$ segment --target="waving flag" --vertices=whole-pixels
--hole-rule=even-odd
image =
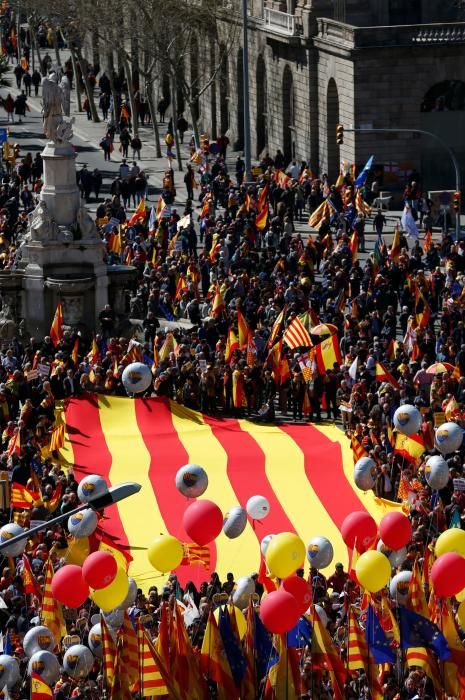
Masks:
[[[139,203],[134,213],[128,222],[128,226],[132,226],[138,222],[144,222],[146,217],[146,207],[144,198],[142,198]]]
[[[63,308],[61,302],[57,306],[54,317],[51,327],[50,332],[50,337],[52,342],[55,348],[60,342],[63,338]]]
[[[363,186],[366,180],[369,171],[372,167],[374,159],[373,154],[368,160],[365,165],[363,169],[356,179],[354,185],[359,188]]]
[[[132,555],[128,572],[146,586],[157,581],[155,571],[147,577],[146,551],[154,532],[168,532],[183,542],[187,539],[181,523],[186,501],[176,488],[175,476],[181,466],[190,462],[201,464],[210,475],[209,496],[225,513],[236,502],[243,507],[254,492],[263,494],[270,503],[270,512],[265,523],[249,523],[241,536],[241,564],[244,570],[258,571],[260,563],[259,541],[269,532],[294,531],[306,540],[322,533],[331,540],[337,560],[347,564],[347,550],[340,533],[341,523],[350,512],[367,510],[378,522],[386,513],[372,495],[360,493],[353,482],[353,459],[349,441],[335,426],[265,425],[226,417],[216,418],[188,409],[176,402],[161,398],[137,399],[90,394],[66,401],[64,416],[67,428],[62,457],[75,465],[76,479],[81,480],[91,473],[99,473],[110,486],[128,479],[128,464],[132,465],[131,478],[142,485],[140,493],[107,511],[102,527],[109,540],[123,552]],[[187,580],[202,581],[216,570],[222,577],[233,568],[231,547],[213,542],[202,548],[189,542],[188,567],[182,564],[176,570],[181,584]],[[151,529],[146,527],[146,515],[150,511]],[[403,509],[400,503],[390,506],[394,511]],[[254,475],[253,490],[249,481],[252,471]]]

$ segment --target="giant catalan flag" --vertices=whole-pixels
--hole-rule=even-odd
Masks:
[[[223,577],[230,570],[238,576],[258,571],[260,563],[260,541],[266,534],[287,531],[297,532],[306,544],[315,535],[325,535],[333,544],[336,560],[347,561],[347,551],[340,534],[340,527],[346,515],[357,510],[367,510],[378,522],[392,505],[359,490],[353,481],[353,459],[349,441],[339,429],[331,425],[260,425],[244,420],[213,418],[188,409],[178,403],[161,398],[138,399],[90,395],[69,400],[64,409],[66,440],[61,452],[62,458],[75,466],[75,473],[78,480],[91,473],[99,473],[111,485],[130,480],[139,482],[143,487],[138,494],[107,509],[102,524],[107,540],[132,556],[130,572],[145,589],[159,575],[148,564],[146,549],[159,533],[170,533],[184,542],[190,542],[182,526],[182,515],[189,501],[176,490],[175,477],[179,467],[189,463],[200,464],[208,473],[209,485],[204,497],[216,502],[225,514],[235,504],[245,508],[248,498],[257,494],[265,496],[270,502],[270,513],[263,521],[250,522],[238,540],[229,540],[223,533],[210,546],[209,571],[201,563],[181,566],[176,570],[181,580],[204,580],[215,570]]]

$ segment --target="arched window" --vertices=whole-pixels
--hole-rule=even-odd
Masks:
[[[339,172],[340,162],[340,153],[338,144],[336,142],[336,127],[340,119],[339,112],[339,99],[337,86],[335,81],[332,77],[328,83],[327,94],[327,152],[328,160],[327,167],[330,178],[335,178]]]
[[[283,73],[282,90],[282,113],[283,135],[283,153],[285,158],[286,164],[294,157],[294,141],[293,137],[294,117],[294,97],[293,76],[290,67],[286,66]]]
[[[256,77],[256,95],[257,109],[256,128],[257,158],[259,158],[261,153],[266,146],[268,141],[267,128],[267,82],[265,61],[262,55],[259,55],[257,60]]]

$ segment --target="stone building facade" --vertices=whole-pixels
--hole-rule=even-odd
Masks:
[[[436,133],[454,148],[465,171],[465,22],[456,0],[249,0],[249,91],[252,155],[255,161],[268,150],[272,156],[279,147],[289,162],[294,158],[306,160],[316,172],[336,176],[341,160],[361,167],[372,153],[386,186],[400,184],[408,171],[416,168],[423,173],[429,187],[454,187],[453,171],[446,153],[429,138],[397,131],[401,129],[424,129]],[[243,146],[242,48],[240,31],[232,51],[224,58],[217,78],[199,100],[199,126],[213,137],[223,130],[237,149]],[[395,130],[389,134],[346,133],[342,147],[337,146],[335,136],[338,121],[348,128],[385,128]],[[193,51],[195,64],[185,68],[196,73],[215,58],[213,46],[203,46],[198,53]],[[229,17],[228,22],[239,22],[239,17]]]

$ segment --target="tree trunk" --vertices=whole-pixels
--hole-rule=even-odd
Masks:
[[[175,142],[177,162],[179,171],[183,171],[182,163],[180,147],[179,135],[177,127],[177,121],[178,117],[177,110],[177,81],[175,71],[172,74],[172,115],[174,136]]]
[[[36,30],[36,26],[29,19],[29,24],[31,37],[32,49],[32,55],[34,58],[34,50],[36,50],[38,63],[38,70],[43,76],[44,74],[42,68],[42,64],[39,45],[37,38]],[[34,60],[33,62],[33,71],[34,69]]]
[[[76,95],[77,108],[78,112],[82,112],[82,104],[80,90],[79,77],[77,67],[77,63],[75,54],[74,50],[71,45],[68,39],[68,43],[70,48],[70,53],[73,71]]]
[[[87,69],[87,62],[82,55],[80,49],[76,49],[76,53],[77,57],[81,70],[81,72],[90,108],[93,123],[99,123],[100,121],[95,104],[93,91],[89,82],[86,67]]]
[[[192,122],[196,148],[200,148],[200,136],[197,122],[195,112],[195,101],[193,102],[188,99],[189,108],[191,116]]]
[[[58,30],[54,29],[53,34],[54,47],[56,58],[58,68],[62,66],[61,62],[58,43],[57,31]]]
[[[112,96],[113,104],[113,122],[117,133],[119,133],[119,100],[118,95],[115,88],[114,81],[114,71],[113,66],[109,65],[109,75],[110,87]]]
[[[129,63],[125,54],[122,50],[121,56],[127,84],[128,88],[128,95],[130,103],[131,109],[132,122],[133,132],[134,136],[138,135],[138,129],[139,125],[138,120],[138,114],[133,92],[132,79],[132,74]]]
[[[156,157],[161,159],[162,153],[160,143],[160,137],[158,127],[157,119],[157,115],[154,104],[153,95],[154,91],[154,87],[153,82],[147,82],[146,85],[147,101],[152,124],[153,133],[154,137],[154,142],[156,150]]]

